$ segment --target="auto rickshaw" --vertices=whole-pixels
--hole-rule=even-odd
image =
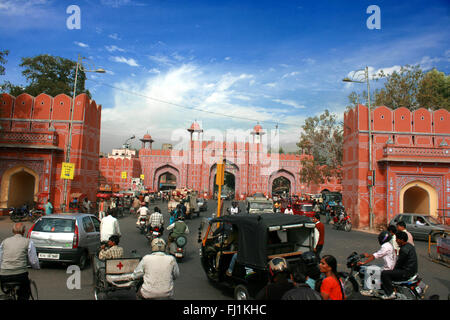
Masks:
[[[205,219],[200,223],[198,240],[201,245],[200,253],[201,263],[208,279],[212,282],[232,288],[234,292],[234,298],[238,300],[247,300],[255,297],[259,291],[267,284],[269,277],[268,262],[275,257],[283,257],[287,260],[291,271],[299,270],[302,263],[301,254],[308,251],[313,251],[315,241],[314,236],[315,225],[309,217],[276,213],[265,213],[257,215],[251,214],[228,215],[212,219]],[[232,259],[236,253],[236,261],[232,273],[226,273]]]

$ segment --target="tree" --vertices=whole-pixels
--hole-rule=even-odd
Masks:
[[[9,52],[8,50],[2,50],[4,51],[0,51],[0,75],[4,75],[5,73],[5,69],[4,65],[6,64],[7,60],[5,59]]]
[[[303,154],[311,155],[313,157],[302,157],[302,167],[300,174],[301,180],[306,183],[314,183],[318,184],[323,183],[328,179],[334,177],[341,178],[341,171],[343,152],[343,123],[338,121],[336,115],[330,113],[327,109],[320,116],[310,117],[306,119],[304,125],[302,126],[303,132],[301,133],[300,140],[297,144]]]
[[[450,111],[450,76],[446,76],[443,72],[440,72],[434,68],[426,73],[420,82],[420,86],[417,95],[417,100],[420,106],[429,109],[437,109],[442,108]]]
[[[34,96],[44,93],[53,96],[60,94],[64,94],[72,96],[74,84],[76,67],[76,62],[65,58],[52,56],[46,54],[33,57],[28,57],[22,58],[22,63],[19,65],[25,69],[21,73],[27,80],[29,84],[23,87],[14,85],[8,82],[4,86],[11,94],[16,96],[25,92]],[[85,88],[86,73],[78,68],[76,95],[86,92],[90,98],[92,96]]]

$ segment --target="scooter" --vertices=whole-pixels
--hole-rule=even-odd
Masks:
[[[139,225],[137,226],[139,229],[141,234],[145,234],[146,230],[146,219],[147,221],[146,217],[140,217],[139,220]]]
[[[361,266],[357,264],[366,256],[361,255],[354,251],[347,259],[347,267],[350,268],[350,273],[345,274],[343,285],[345,295],[348,297],[358,292],[373,299],[379,300],[385,292],[381,288],[381,282],[380,278],[381,274],[381,267],[373,265],[365,266]],[[428,287],[417,274],[412,277],[404,281],[392,282],[394,290],[396,296],[395,300],[423,300]]]
[[[185,255],[185,251],[184,248],[187,242],[187,238],[186,237],[182,235],[183,236],[179,236],[172,242],[171,243],[169,247],[169,254],[173,255],[176,258],[177,262],[181,262],[181,261]]]
[[[146,235],[147,238],[150,244],[154,239],[162,237],[163,233],[163,229],[159,227],[152,228],[150,227]]]

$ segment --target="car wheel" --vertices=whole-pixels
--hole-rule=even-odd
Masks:
[[[435,243],[437,242],[440,237],[441,237],[442,233],[438,232],[434,232],[436,233],[432,233],[431,236],[431,241]]]
[[[88,264],[89,258],[88,259],[88,254],[85,250],[80,256],[78,263],[80,270],[84,270]]]
[[[238,285],[235,287],[234,294],[234,298],[237,300],[250,300],[250,296],[247,288],[243,285]]]

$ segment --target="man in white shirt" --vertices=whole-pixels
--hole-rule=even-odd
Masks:
[[[174,292],[174,280],[179,277],[179,268],[177,263],[175,257],[165,254],[166,245],[164,240],[160,238],[156,238],[151,242],[152,253],[143,257],[131,276],[132,279],[143,278],[143,283],[137,294],[139,299],[172,299]]]
[[[100,240],[101,242],[105,242],[109,241],[110,237],[113,235],[121,236],[121,234],[118,220],[114,217],[115,213],[111,213],[113,214],[107,214],[107,216],[101,220],[100,227]]]
[[[139,222],[141,217],[144,217],[146,220],[146,224],[147,224],[149,217],[149,210],[147,206],[146,206],[144,201],[143,203],[142,201],[141,206],[137,211],[138,218],[136,224],[138,226],[139,226]]]
[[[293,215],[293,211],[291,207],[291,205],[287,205],[289,206],[285,209],[284,214],[289,214]]]
[[[384,263],[383,270],[393,270],[396,264],[397,256],[393,247],[390,241],[392,237],[388,231],[382,231],[378,236],[378,240],[381,246],[379,250],[371,255],[364,253],[364,256],[368,259],[363,262],[359,262],[358,265],[364,265],[376,259],[383,258]]]

